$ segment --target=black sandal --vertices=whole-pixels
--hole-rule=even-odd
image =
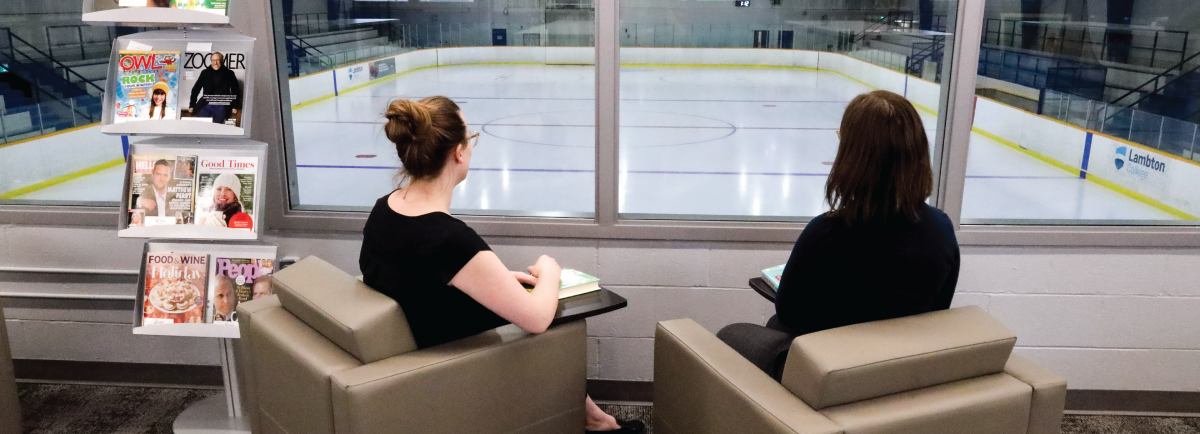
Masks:
[[[586,434],[639,434],[643,432],[645,427],[641,421],[635,420],[622,420],[618,419],[617,422],[620,428],[615,430],[601,431],[586,431]]]

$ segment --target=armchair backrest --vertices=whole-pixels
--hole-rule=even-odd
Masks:
[[[815,410],[1002,372],[1016,342],[1015,336],[979,307],[970,306],[893,319],[852,325],[799,336],[792,342],[781,384]]]
[[[310,256],[275,274],[273,278],[274,289],[283,308],[342,349],[365,364],[412,351],[417,348],[403,311],[393,299],[372,289],[354,277],[319,258]]]

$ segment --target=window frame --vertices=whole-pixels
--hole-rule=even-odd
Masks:
[[[806,224],[793,222],[662,220],[618,219],[618,136],[620,60],[620,0],[595,2],[596,100],[595,214],[594,218],[563,218],[480,216],[459,216],[483,236],[615,240],[650,240],[760,242],[793,242]],[[973,125],[976,70],[983,31],[984,7],[983,0],[959,0],[955,22],[955,37],[941,103],[937,150],[941,154],[931,203],[946,212],[955,224],[959,242],[963,246],[1025,246],[1200,247],[1200,221],[1194,226],[1014,225],[960,224],[971,129]],[[284,129],[290,122],[286,72],[278,69],[276,53],[284,49],[282,38],[277,37],[282,30],[282,10],[262,1],[232,20],[236,30],[258,39],[256,73],[257,91],[268,93],[257,99],[252,139],[268,143],[269,155],[265,217],[266,236],[293,233],[360,233],[367,218],[367,213],[291,209],[290,198],[295,171],[288,153],[293,133]],[[116,222],[119,208],[86,206],[26,205],[0,205],[0,224],[92,226],[111,226]],[[269,22],[270,26],[254,25]]]

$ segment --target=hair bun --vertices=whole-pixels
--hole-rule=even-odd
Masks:
[[[388,120],[384,130],[389,140],[398,145],[410,145],[419,137],[427,135],[432,126],[432,117],[429,109],[419,102],[408,100],[395,100],[389,104],[385,115]]]

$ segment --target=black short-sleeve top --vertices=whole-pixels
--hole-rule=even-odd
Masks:
[[[508,324],[505,320],[458,289],[449,285],[450,280],[480,251],[490,251],[490,247],[477,233],[463,222],[445,213],[436,212],[415,216],[406,216],[393,211],[388,204],[388,195],[378,200],[370,214],[363,232],[364,236],[359,261],[364,283],[376,290],[396,300],[404,312],[419,349],[456,340]]]

